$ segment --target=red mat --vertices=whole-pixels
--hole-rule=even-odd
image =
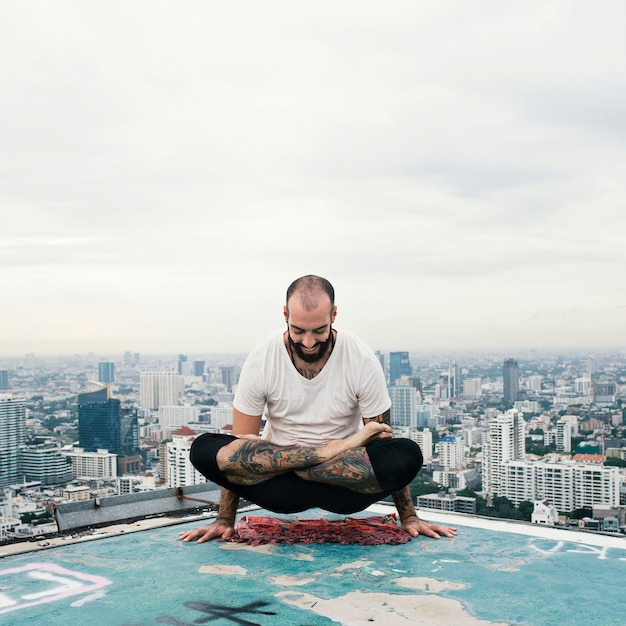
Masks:
[[[235,533],[229,541],[254,545],[269,544],[322,543],[356,544],[361,545],[402,544],[411,540],[410,535],[397,525],[394,514],[383,517],[351,518],[332,520],[318,519],[310,520],[284,519],[269,517],[257,517],[245,516],[235,525]]]

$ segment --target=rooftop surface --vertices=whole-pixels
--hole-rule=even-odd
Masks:
[[[458,526],[459,534],[452,539],[417,538],[406,544],[369,546],[325,544],[252,546],[214,541],[200,545],[178,541],[179,531],[208,521],[188,518],[174,520],[150,519],[32,545],[36,549],[24,553],[24,546],[0,546],[0,622],[15,624],[101,624],[120,626],[215,624],[306,626],[328,624],[364,625],[477,624],[550,625],[576,622],[604,626],[623,623],[623,590],[620,583],[626,573],[626,539],[448,514],[426,512],[426,519]],[[387,513],[394,509],[380,504],[362,514],[368,516]],[[297,516],[310,519],[335,516],[316,510]],[[263,510],[253,510],[248,515],[267,515]]]

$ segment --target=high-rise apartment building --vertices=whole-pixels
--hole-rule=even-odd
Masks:
[[[463,438],[447,435],[435,446],[436,451],[439,455],[439,464],[446,470],[458,470],[464,468],[464,462],[465,446]]]
[[[158,416],[159,424],[163,429],[177,430],[181,427],[193,422],[199,421],[200,409],[198,406],[161,406],[158,411]]]
[[[404,386],[393,386],[388,388],[389,395],[391,400],[391,409],[390,414],[392,427],[405,428],[417,428],[417,414],[416,410],[417,404],[417,391],[414,387]]]
[[[542,387],[543,375],[532,375],[527,378],[527,386],[530,391],[537,393],[541,392]]]
[[[430,423],[433,416],[433,412],[436,410],[436,406],[432,404],[418,404],[416,407],[416,422],[418,428],[428,427]]]
[[[602,382],[595,382],[593,385],[594,399],[594,403],[600,406],[604,405],[609,406],[616,404],[617,385],[615,382],[609,381],[604,381]]]
[[[571,428],[571,432],[573,437],[577,437],[579,434],[579,420],[578,416],[574,415],[563,415],[559,421],[567,422]]]
[[[98,382],[105,384],[110,384],[115,382],[115,364],[112,362],[98,362]]]
[[[137,413],[136,409],[121,409],[120,414],[120,453],[123,455],[135,455],[139,453],[140,449],[139,426]]]
[[[508,498],[516,506],[523,501],[548,500],[559,511],[565,513],[586,507],[605,505],[615,508],[619,506],[620,477],[618,467],[608,467],[598,464],[576,462],[568,458],[557,461],[542,460],[536,461],[511,460],[503,463],[503,475],[502,490],[497,494]]]
[[[410,431],[410,438],[419,445],[422,453],[424,464],[429,464],[432,462],[433,454],[433,441],[432,432],[427,427],[422,430]]]
[[[569,454],[572,450],[572,424],[567,420],[562,417],[558,421],[556,425],[556,448],[557,452]]]
[[[451,361],[449,365],[447,398],[455,398],[461,395],[462,391],[462,385],[461,368],[455,361]]]
[[[21,453],[26,441],[26,414],[25,399],[16,397],[11,394],[0,394],[0,487],[4,487],[21,480]]]
[[[463,380],[463,396],[470,398],[480,398],[482,394],[482,389],[481,378],[471,378]]]
[[[72,473],[75,478],[88,480],[101,478],[108,479],[117,477],[117,455],[111,453],[104,449],[91,452],[83,450],[82,448],[75,448],[70,451],[62,451],[62,454],[68,458],[72,465]]]
[[[8,370],[0,370],[0,391],[8,390],[10,388],[9,385],[9,374]]]
[[[389,366],[390,370],[389,372],[390,376],[390,385],[393,386],[396,380],[400,378],[404,375],[408,376],[412,375],[412,368],[411,366],[408,352],[390,352]]]
[[[233,421],[233,408],[231,403],[219,402],[217,406],[212,406],[210,410],[210,423],[213,428],[222,429],[229,425],[231,425]]]
[[[505,360],[503,368],[503,379],[504,401],[511,404],[518,400],[519,390],[519,366],[516,360],[510,357],[509,359]]]
[[[577,377],[574,382],[574,387],[575,393],[579,396],[585,396],[589,395],[592,389],[592,382],[590,378],[584,377]]]
[[[228,366],[230,367],[221,367],[221,382],[225,385],[228,392],[232,392],[233,386],[235,383],[235,371],[234,367]]]
[[[525,456],[525,426],[523,417],[516,409],[510,409],[505,413],[499,415],[491,420],[488,425],[489,430],[487,441],[483,448],[483,490],[489,495],[504,495],[504,463],[513,460],[523,460]]]
[[[109,397],[109,390],[108,386],[96,391],[78,394],[79,439],[80,445],[86,452],[94,452],[98,450],[107,450],[111,453],[119,454],[121,450],[120,429],[121,405],[120,401]]]
[[[189,457],[189,452],[192,444],[197,435],[196,432],[185,426],[174,433],[172,437],[172,441],[166,444],[167,454],[167,486],[171,487],[188,486],[198,484],[207,483],[206,479],[192,464]]]
[[[461,395],[463,391],[461,376],[461,368],[456,362],[451,361],[447,370],[440,373],[438,381],[435,388],[435,398],[450,399],[455,398]]]
[[[64,484],[69,482],[73,479],[72,466],[70,460],[59,451],[58,446],[54,443],[44,443],[25,447],[22,454],[22,472],[23,476],[26,481],[36,481],[41,482],[42,486],[55,486]]]
[[[123,358],[124,366],[131,367],[137,365],[139,365],[140,361],[140,353],[133,353],[129,351],[126,351]]]
[[[153,372],[142,372],[140,375],[140,405],[142,409],[149,409],[153,410],[157,409],[161,406],[174,406],[179,404],[179,396],[183,389],[184,382],[184,378],[175,372],[163,371],[155,371]]]

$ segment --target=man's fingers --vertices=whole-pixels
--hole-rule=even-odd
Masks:
[[[182,541],[187,542],[197,539],[197,543],[203,543],[221,535],[223,539],[227,539],[231,537],[234,531],[232,527],[225,527],[221,523],[218,527],[214,524],[207,526],[201,527],[194,529],[180,532],[179,537]]]
[[[426,522],[420,521],[419,522],[405,526],[405,530],[413,537],[416,537],[420,535],[426,536],[435,539],[441,539],[442,536],[448,537],[452,537],[456,536],[457,530],[453,527],[442,526]]]

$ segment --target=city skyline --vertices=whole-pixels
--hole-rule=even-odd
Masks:
[[[626,43],[622,34],[626,4],[608,0],[574,7],[564,0],[513,5],[487,1],[465,5],[449,2],[288,2],[184,5],[169,0],[78,4],[64,0],[53,4],[9,4],[0,28],[0,63],[6,95],[0,127],[1,190],[0,275],[5,294],[0,312],[0,357],[76,354],[245,353],[283,322],[284,293],[292,279],[311,272],[327,277],[337,289],[337,328],[355,331],[376,351],[414,351],[568,349],[604,350],[626,348],[626,297],[620,286],[626,269],[624,196]]]

